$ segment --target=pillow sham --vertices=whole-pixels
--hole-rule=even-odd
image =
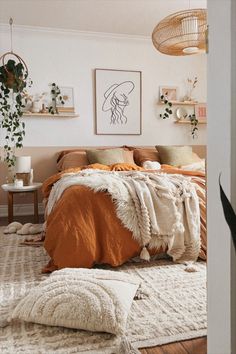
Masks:
[[[75,151],[65,154],[57,163],[57,168],[59,172],[64,170],[66,169],[79,167],[84,166],[89,164],[89,159],[88,161],[87,155],[85,151]]]
[[[201,160],[198,156],[198,155],[192,152],[192,147],[190,146],[156,146],[157,151],[159,152],[161,163],[178,167],[184,165],[186,165],[191,164],[195,162],[199,162]]]
[[[134,157],[134,152],[132,151],[127,150],[123,150],[123,152],[124,162],[128,164],[135,164]]]
[[[59,152],[58,151],[57,162],[59,162],[62,157],[72,152],[85,152],[85,149],[83,148],[74,148],[76,149],[63,150]]]
[[[140,283],[137,279],[125,273],[114,271],[95,269],[80,269],[66,268],[55,272],[49,278],[42,282],[35,288],[30,291],[17,305],[13,311],[10,319],[17,319],[52,326],[60,326],[91,331],[106,332],[121,335],[125,333],[128,315],[135,295]]]
[[[120,148],[116,149],[98,150],[86,150],[87,157],[89,161],[90,164],[98,163],[106,165],[109,165],[117,163],[124,163],[125,161],[123,153],[124,150]]]
[[[160,159],[158,151],[155,150],[157,149],[153,149],[149,148],[149,149],[142,148],[138,149],[134,149],[133,153],[134,155],[134,161],[137,165],[142,166],[142,163],[146,161],[155,161],[160,162]]]

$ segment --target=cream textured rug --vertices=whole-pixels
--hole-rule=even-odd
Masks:
[[[206,335],[206,268],[205,263],[197,263],[197,272],[190,273],[185,271],[185,265],[174,264],[167,260],[161,260],[150,263],[129,263],[114,270],[121,270],[140,278],[143,283],[143,288],[148,295],[144,299],[134,300],[128,321],[127,336],[134,346],[139,348],[158,345],[171,342],[198,337]],[[62,354],[79,353],[115,353],[119,340],[110,334],[97,333],[26,323],[15,322],[0,330],[0,354],[31,354],[46,353],[51,354],[58,353]],[[42,247],[20,246],[19,244],[22,240],[22,236],[10,235],[3,235],[3,228],[0,228],[0,321],[6,317],[14,307],[20,298],[24,296],[30,288],[34,287],[47,276],[40,273],[41,269],[49,259]]]

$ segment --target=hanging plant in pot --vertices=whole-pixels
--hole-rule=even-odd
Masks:
[[[4,150],[4,158],[9,168],[15,165],[15,149],[23,147],[23,139],[25,135],[25,124],[22,120],[23,110],[25,106],[25,98],[24,100],[26,86],[31,83],[28,79],[28,70],[24,61],[16,54],[12,52],[6,52],[0,59],[0,127],[4,129],[5,133],[5,143],[3,144]],[[11,56],[11,58],[6,62],[6,56]]]
[[[2,145],[4,150],[4,160],[9,168],[15,166],[15,149],[23,147],[23,141],[25,134],[25,124],[22,120],[23,110],[25,106],[25,101],[26,95],[25,88],[33,83],[28,78],[28,69],[26,64],[21,57],[13,52],[12,47],[12,27],[13,21],[11,17],[9,21],[10,26],[11,42],[11,51],[7,52],[0,57],[0,128],[5,132],[5,141]]]

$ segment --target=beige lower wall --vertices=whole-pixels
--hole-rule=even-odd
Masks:
[[[46,179],[53,174],[57,173],[56,165],[56,161],[58,153],[63,150],[72,149],[78,147],[63,147],[25,147],[19,150],[17,153],[18,156],[28,155],[31,156],[32,163],[32,167],[34,171],[34,182],[42,182]],[[31,195],[21,194],[15,196],[14,202],[17,204],[23,204],[32,203]],[[0,185],[5,184],[8,175],[8,171],[6,165],[1,160],[0,165]],[[206,156],[206,147],[202,145],[194,145],[193,150],[202,158]],[[7,205],[7,193],[0,189],[0,205]],[[40,191],[39,196],[39,202],[43,201],[42,200],[42,195]],[[2,156],[2,150],[1,153]]]

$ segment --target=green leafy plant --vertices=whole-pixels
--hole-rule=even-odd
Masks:
[[[6,64],[1,66],[0,69],[0,81],[6,88],[11,89],[16,93],[22,91],[26,86],[27,85],[26,80],[28,76],[28,72],[25,69],[24,65],[20,62],[16,64],[15,60],[11,59],[6,63]]]
[[[172,106],[172,102],[168,100],[167,94],[160,96],[161,102],[163,102],[165,106],[165,108],[164,113],[160,113],[160,118],[165,119],[170,118],[170,117],[173,113]],[[197,138],[198,128],[198,119],[197,119],[195,114],[187,114],[187,112],[185,117],[184,115],[184,119],[189,119],[191,124],[191,134],[193,139]],[[189,79],[188,80],[191,84],[193,88],[191,89],[194,89],[197,83],[197,78],[196,76],[193,82]]]
[[[195,139],[197,137],[198,129],[198,119],[197,119],[195,114],[190,114],[192,115],[188,115],[189,120],[190,118],[191,126],[191,134],[193,139]]]
[[[161,95],[160,97],[161,101],[165,104],[165,107],[166,105],[164,113],[162,113],[160,114],[160,118],[165,119],[169,118],[173,113],[172,108],[171,110],[172,104],[167,98],[167,96]]]
[[[57,83],[53,83],[49,85],[51,86],[51,91],[50,91],[52,99],[52,105],[48,107],[48,110],[52,115],[57,114],[58,114],[57,101],[59,101],[63,106],[65,103],[61,94],[61,92],[59,86],[55,84]]]
[[[32,82],[27,80],[28,76],[28,71],[21,61],[17,63],[11,58],[8,62],[0,67],[0,127],[4,129],[5,133],[4,154],[4,158],[9,168],[15,165],[15,148],[21,148],[23,145],[23,139],[25,135],[25,123],[21,121],[23,113],[22,109],[25,107],[24,97],[25,95],[24,90],[28,84],[31,86]]]

